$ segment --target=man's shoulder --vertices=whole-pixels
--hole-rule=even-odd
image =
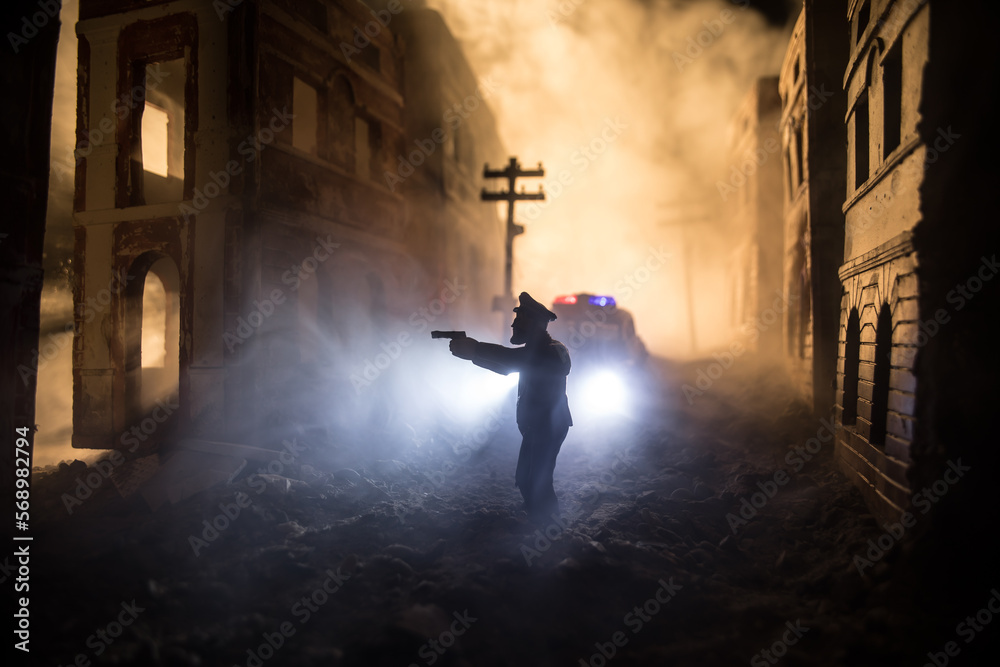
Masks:
[[[570,362],[570,358],[569,349],[561,342],[550,337],[550,339],[546,347],[548,353],[553,356],[557,356],[561,361],[567,364]]]
[[[549,341],[548,346],[552,348],[559,349],[568,350],[568,348],[561,342],[553,338],[550,338],[550,343]]]

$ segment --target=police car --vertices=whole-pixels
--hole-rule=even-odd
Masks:
[[[549,333],[569,349],[572,362],[572,369],[567,388],[574,419],[585,423],[590,416],[604,418],[612,414],[626,414],[634,401],[635,388],[641,380],[641,370],[648,356],[645,345],[636,333],[634,320],[630,312],[618,307],[613,296],[579,293],[556,297],[551,308],[558,318],[549,325]]]
[[[574,365],[611,364],[634,366],[643,363],[648,356],[644,343],[636,334],[633,316],[627,311],[618,307],[613,296],[580,293],[560,296],[554,300],[551,309],[558,318],[548,326],[553,337],[566,345],[570,352]]]

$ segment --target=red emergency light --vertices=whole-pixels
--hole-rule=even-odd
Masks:
[[[577,301],[577,297],[574,295],[564,295],[558,297],[554,300],[554,304],[576,305]]]

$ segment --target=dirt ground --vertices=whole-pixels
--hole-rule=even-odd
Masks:
[[[577,423],[563,447],[555,474],[562,515],[534,524],[522,512],[512,476],[519,442],[509,422],[491,434],[492,440],[473,454],[445,424],[373,436],[366,456],[346,458],[328,436],[300,433],[283,462],[262,475],[251,465],[234,480],[153,512],[138,495],[123,499],[108,481],[68,513],[65,497],[90,470],[79,461],[36,472],[33,489],[33,580],[42,589],[32,607],[36,664],[266,666],[393,666],[762,665],[919,665],[944,645],[922,631],[925,613],[898,596],[888,575],[901,550],[896,547],[860,574],[855,559],[884,533],[834,463],[832,440],[775,371],[742,359],[689,404],[681,389],[706,365],[653,362],[643,405],[630,417]]]

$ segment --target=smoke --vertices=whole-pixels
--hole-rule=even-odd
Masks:
[[[427,0],[428,6],[441,12],[478,76],[497,81],[501,92],[490,99],[505,146],[527,167],[544,162],[547,202],[518,205],[518,219],[528,231],[515,242],[514,294],[526,289],[543,303],[562,293],[585,291],[610,294],[635,315],[638,331],[652,352],[675,357],[692,353],[692,327],[701,353],[727,340],[723,295],[727,245],[721,229],[722,204],[715,186],[728,169],[727,130],[736,106],[756,78],[777,72],[783,56],[790,26],[776,27],[745,2],[657,0],[493,0]],[[388,315],[366,336],[363,316],[340,332],[317,324],[315,361],[326,357],[338,368],[335,388],[326,380],[313,408],[333,421],[363,417],[367,424],[416,421],[410,414],[386,415],[390,411],[428,415],[429,407],[481,388],[481,372],[449,357],[445,342],[428,340],[430,328],[465,328],[482,340],[495,340],[496,331],[468,316],[483,307],[464,293],[436,321],[416,313],[432,309],[440,294],[399,296],[399,285],[385,285],[384,294],[405,303],[387,304]],[[49,224],[46,236],[47,268],[66,264],[72,256],[72,151],[75,140],[76,0],[68,0],[63,6],[53,121]],[[43,464],[67,457],[71,393],[70,352],[68,344],[40,370],[37,409],[40,430],[35,463]],[[71,296],[65,273],[48,271],[42,326],[56,332],[70,320]],[[359,283],[349,293],[364,294],[373,287]],[[423,391],[425,401],[399,399]],[[499,381],[495,390],[502,395],[510,386]],[[301,391],[288,394],[289,403],[301,399]],[[351,304],[340,304],[337,309],[343,316]],[[688,311],[696,314],[691,328]]]
[[[492,1],[428,0],[428,5],[442,13],[477,73],[500,81],[504,92],[491,101],[505,145],[527,166],[543,161],[548,200],[539,206],[519,204],[518,218],[528,229],[515,243],[515,294],[524,289],[540,300],[578,291],[612,294],[635,315],[638,330],[652,352],[676,357],[692,352],[687,284],[690,280],[698,351],[702,353],[730,337],[724,307],[726,251],[720,197],[715,186],[728,168],[727,129],[736,107],[755,79],[779,71],[791,27],[774,27],[746,2],[705,1],[515,0]],[[669,255],[662,265],[650,258]]]
[[[92,459],[97,456],[71,449],[72,417],[72,333],[65,330],[72,325],[73,297],[69,278],[73,247],[72,210],[74,181],[73,149],[75,143],[76,111],[77,40],[75,30],[79,9],[79,0],[64,0],[60,14],[61,27],[57,51],[56,77],[54,89],[50,155],[50,172],[44,252],[45,279],[40,307],[41,322],[36,399],[36,421],[39,427],[35,440],[33,465],[43,466],[74,458]]]

